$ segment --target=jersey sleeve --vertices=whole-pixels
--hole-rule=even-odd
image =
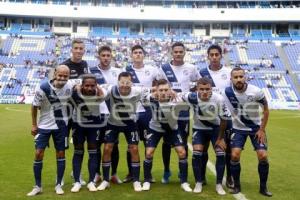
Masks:
[[[263,105],[265,104],[266,100],[264,92],[260,89],[259,89],[256,95],[256,102],[257,102]]]
[[[191,81],[195,82],[199,80],[201,77],[199,72],[196,66],[193,65],[193,68],[191,76]]]
[[[224,97],[220,95],[219,101],[218,103],[219,107],[218,111],[219,109],[219,114],[220,118],[225,119],[229,118],[230,116],[231,118],[231,114],[227,106],[224,98],[222,98]]]
[[[32,104],[33,106],[40,107],[44,99],[45,99],[45,95],[43,91],[39,88],[35,91],[35,93],[34,98]]]

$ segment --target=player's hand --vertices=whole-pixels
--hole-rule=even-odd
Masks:
[[[173,90],[170,91],[170,96],[171,100],[176,101],[177,97],[177,93]]]
[[[74,88],[79,94],[81,91],[81,85],[80,84],[76,84],[74,87]]]
[[[38,131],[37,125],[32,125],[31,133],[34,137],[37,133],[37,129]]]
[[[220,148],[224,151],[226,150],[226,144],[223,138],[218,138],[215,144],[215,147],[219,147]]]
[[[258,140],[260,144],[265,144],[266,142],[266,135],[264,130],[260,129],[256,132],[255,137],[256,139],[257,137],[257,141]]]
[[[103,97],[104,95],[104,93],[102,89],[98,84],[96,90],[96,95],[99,97]]]

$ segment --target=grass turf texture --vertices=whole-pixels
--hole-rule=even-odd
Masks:
[[[131,184],[112,185],[112,187],[106,191],[93,193],[88,192],[86,188],[82,187],[81,191],[75,194],[71,193],[72,181],[70,177],[73,146],[67,152],[67,165],[65,173],[65,184],[64,188],[65,194],[62,196],[55,195],[54,188],[56,165],[55,155],[52,141],[50,149],[46,149],[42,177],[43,189],[43,193],[35,197],[26,197],[26,195],[32,188],[34,182],[32,169],[34,153],[34,145],[33,138],[30,133],[31,127],[30,106],[26,105],[0,105],[0,119],[1,123],[0,140],[0,200],[21,199],[65,199],[63,200],[90,199],[133,199],[141,199],[145,200],[150,199],[184,199],[186,200],[200,198],[204,200],[221,199],[235,199],[230,193],[221,197],[216,194],[215,189],[215,176],[207,169],[208,185],[204,187],[203,192],[199,194],[187,193],[182,191],[177,177],[178,169],[177,159],[175,151],[172,151],[171,164],[172,175],[170,184],[166,185],[161,184],[160,180],[162,176],[163,168],[161,156],[161,144],[154,155],[153,174],[157,182],[151,185],[151,191],[138,193],[134,192]],[[295,200],[300,199],[300,192],[298,183],[300,179],[300,165],[298,141],[300,141],[300,112],[292,111],[271,111],[270,118],[267,130],[268,137],[270,169],[269,182],[269,188],[274,194],[271,200]],[[242,154],[241,164],[242,168],[241,180],[242,190],[248,200],[259,199],[268,199],[258,194],[259,180],[257,170],[257,159],[249,139]],[[124,137],[121,133],[120,142],[120,160],[118,170],[118,174],[120,178],[124,178],[127,172],[126,157],[126,146]],[[191,156],[189,156],[189,181],[194,188],[194,181],[191,163]],[[82,168],[85,181],[88,177],[87,166],[87,153],[85,153],[85,160]],[[210,149],[209,158],[213,163],[216,160],[214,154]],[[144,150],[140,143],[141,166],[143,159],[142,153]],[[141,168],[141,180],[143,180],[143,171]]]

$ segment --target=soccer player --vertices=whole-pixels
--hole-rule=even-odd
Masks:
[[[220,94],[224,91],[226,87],[229,87],[231,83],[230,80],[230,76],[231,68],[225,67],[221,64],[222,54],[222,48],[218,45],[213,44],[208,48],[207,53],[209,64],[209,66],[201,69],[200,72],[201,77],[205,77],[209,78],[212,82],[212,90]],[[227,176],[226,174],[226,184],[228,188],[233,188],[233,182],[230,171],[230,164],[231,154],[230,143],[230,139],[232,128],[232,123],[231,118],[227,118],[227,126],[225,132],[225,141],[227,145],[225,157],[227,171],[226,169]],[[207,150],[209,146],[209,143],[204,144],[203,156],[202,162],[203,160],[201,172],[203,179],[203,185],[207,184],[205,176],[206,172],[206,167],[208,159],[208,155]]]
[[[56,151],[57,167],[57,176],[55,189],[56,193],[60,195],[64,194],[61,184],[65,168],[65,138],[67,130],[68,121],[67,104],[72,93],[72,84],[68,80],[70,75],[70,71],[68,67],[64,65],[59,65],[55,70],[54,75],[54,79],[50,81],[42,83],[37,91],[36,91],[31,110],[32,116],[32,126],[31,133],[35,138],[35,156],[33,168],[35,180],[35,185],[32,191],[27,194],[27,196],[34,196],[42,192],[41,174],[42,174],[44,152],[49,142],[50,136],[52,135]],[[37,115],[39,109],[40,111],[39,121],[37,124]]]
[[[124,69],[131,74],[133,79],[133,86],[138,86],[142,87],[151,88],[152,86],[152,81],[160,79],[160,76],[158,68],[150,65],[145,65],[144,63],[145,51],[141,45],[134,45],[131,49],[132,66],[131,64]],[[138,131],[140,140],[144,142],[145,146],[145,140],[149,126],[149,124],[151,117],[151,108],[148,106],[142,105],[140,102],[137,109],[137,119]],[[130,153],[131,152],[127,151],[127,163],[129,171],[128,175],[126,177],[122,182],[129,182],[132,180],[131,171],[131,160]]]
[[[132,87],[132,75],[128,72],[121,72],[118,77],[118,85],[110,87],[108,91],[108,98],[110,102],[110,115],[108,121],[108,125],[107,129],[105,133],[105,141],[103,157],[102,163],[103,173],[103,177],[104,179],[97,189],[100,190],[104,190],[109,187],[109,173],[111,162],[111,155],[113,147],[118,138],[119,133],[122,132],[125,134],[126,140],[128,144],[131,155],[131,168],[133,179],[133,183],[134,191],[142,191],[141,183],[139,182],[140,166],[140,161],[138,148],[139,136],[138,138],[136,119],[136,113],[137,103],[142,100],[147,93],[142,88],[138,87]]]
[[[171,85],[172,90],[179,92],[189,92],[191,82],[197,81],[200,77],[199,73],[197,69],[194,65],[184,62],[184,58],[186,51],[184,44],[180,42],[175,42],[171,47],[173,60],[169,63],[162,65],[161,70],[164,78],[168,80]],[[186,150],[186,153],[188,153],[187,142],[189,131],[189,106],[185,106],[187,110],[182,110],[180,113],[178,123],[178,129],[184,142]],[[162,146],[162,154],[164,166],[164,174],[162,179],[162,183],[168,183],[171,175],[170,168],[170,161],[171,145],[164,142]]]
[[[183,95],[183,100],[193,106],[194,114],[193,135],[192,139],[193,147],[193,153],[192,164],[196,183],[195,187],[193,191],[196,193],[202,193],[202,186],[204,178],[201,172],[201,168],[207,166],[202,166],[203,155],[204,145],[211,141],[215,151],[216,155],[216,163],[215,165],[217,178],[216,183],[216,192],[220,195],[225,195],[226,193],[222,186],[222,181],[224,173],[225,167],[225,150],[226,146],[224,140],[224,133],[226,125],[226,120],[230,115],[227,108],[223,96],[215,92],[212,92],[212,83],[210,79],[205,77],[198,80],[197,85],[197,92],[188,93]]]
[[[70,70],[70,79],[80,79],[80,76],[89,72],[87,63],[83,58],[85,51],[85,45],[83,41],[79,39],[75,39],[72,41],[71,54],[71,58],[68,59],[63,62],[62,64],[68,66]]]
[[[97,160],[97,146],[100,134],[99,125],[101,125],[100,110],[100,102],[104,100],[105,95],[102,89],[97,84],[96,77],[91,74],[86,74],[82,76],[82,83],[73,91],[72,98],[72,102],[75,109],[73,113],[73,126],[72,124],[73,136],[74,151],[73,158],[73,171],[75,182],[70,192],[78,192],[81,188],[80,177],[80,173],[83,159],[84,151],[84,144],[87,140],[87,145],[89,157],[88,164],[89,178],[89,182],[86,187],[92,192],[98,191],[93,181],[95,176],[98,163]]]
[[[258,160],[258,170],[260,181],[260,188],[259,192],[263,195],[269,197],[273,194],[267,190],[267,182],[269,171],[269,165],[267,151],[267,144],[266,127],[269,115],[268,103],[262,90],[256,86],[246,83],[245,70],[239,67],[237,67],[232,70],[231,75],[232,86],[225,88],[225,99],[232,115],[233,129],[231,144],[232,151],[231,154],[231,171],[234,181],[234,187],[231,192],[234,194],[241,192],[240,175],[241,170],[240,161],[241,152],[248,136],[250,137],[253,146],[257,154]],[[260,108],[262,108],[262,119],[260,115]]]
[[[112,49],[108,46],[103,46],[98,49],[98,56],[99,62],[98,66],[92,67],[90,68],[90,72],[95,75],[98,84],[103,84],[118,85],[118,76],[121,72],[121,70],[117,68],[111,66],[112,56]],[[97,148],[98,162],[95,179],[94,182],[96,183],[101,180],[100,172],[101,156],[101,146],[104,141],[104,135],[107,127],[107,123],[109,115],[109,110],[107,106],[108,103],[104,102],[100,104],[101,116],[102,123],[101,124],[100,135]],[[118,141],[117,141],[113,148],[111,162],[112,171],[111,172],[111,182],[117,184],[121,184],[122,182],[117,175],[117,169],[119,160],[119,156]]]
[[[152,112],[153,112],[151,120],[149,124],[149,134],[147,135],[146,146],[146,153],[144,163],[144,179],[143,190],[150,190],[150,183],[152,178],[151,173],[153,162],[152,164],[154,152],[161,138],[163,137],[165,141],[174,146],[176,151],[178,155],[179,163],[179,167],[181,184],[181,188],[186,192],[192,192],[192,190],[187,182],[188,168],[188,163],[186,155],[185,145],[183,140],[179,132],[177,118],[178,120],[178,109],[180,109],[177,103],[171,100],[172,94],[170,85],[166,79],[162,79],[157,81],[156,93],[152,95],[157,98],[150,97],[150,101],[152,108]]]
[[[66,60],[61,64],[68,66],[70,70],[70,81],[74,83],[75,84],[80,84],[81,78],[80,80],[80,76],[89,72],[88,65],[86,61],[83,58],[85,51],[85,45],[83,41],[79,39],[75,39],[72,41],[71,48],[71,58],[70,58]],[[68,127],[67,138],[69,138],[69,136],[73,122],[71,117],[68,123]],[[81,175],[80,180],[80,181],[82,185],[86,185],[86,184]],[[66,148],[69,148],[69,143],[68,143]],[[72,171],[71,176],[73,179],[73,173]],[[72,113],[69,114],[72,115]],[[69,139],[66,140],[69,141]]]

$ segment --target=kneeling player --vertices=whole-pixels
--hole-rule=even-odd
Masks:
[[[97,160],[97,144],[99,137],[100,131],[98,127],[101,125],[100,112],[100,102],[104,100],[104,94],[100,86],[97,86],[96,77],[91,74],[87,74],[82,76],[82,84],[76,88],[73,92],[72,96],[73,104],[75,111],[73,115],[73,124],[72,128],[73,132],[73,142],[74,146],[73,163],[73,171],[75,182],[70,192],[77,192],[81,189],[80,176],[81,168],[83,159],[84,151],[84,142],[87,141],[88,150],[89,158],[88,162],[89,178],[89,182],[86,187],[92,192],[97,191],[97,189],[93,180],[94,179],[98,163]]]
[[[204,179],[201,169],[207,166],[203,166],[203,157],[204,145],[211,141],[215,151],[216,155],[216,173],[217,177],[216,184],[216,192],[220,195],[225,195],[226,193],[222,186],[222,181],[224,173],[225,165],[225,150],[226,146],[224,142],[224,131],[226,126],[226,122],[225,118],[229,117],[229,113],[222,96],[212,91],[212,86],[211,81],[207,78],[201,78],[197,83],[197,92],[192,93],[188,93],[183,96],[183,100],[187,102],[193,106],[194,112],[194,116],[193,135],[192,139],[193,147],[193,155],[192,164],[196,183],[195,187],[193,191],[196,193],[200,193],[202,190],[202,186]]]
[[[179,169],[180,173],[181,187],[184,191],[188,192],[192,192],[192,190],[187,182],[188,164],[184,143],[178,130],[178,126],[177,119],[176,115],[178,107],[176,103],[171,101],[172,91],[170,86],[166,79],[161,80],[157,81],[157,85],[156,92],[157,99],[150,97],[150,101],[152,108],[152,118],[149,124],[149,132],[147,137],[146,146],[146,157],[144,163],[144,179],[143,190],[150,190],[150,183],[152,178],[151,174],[152,164],[153,157],[155,149],[162,136],[165,141],[173,145],[178,155],[179,161]]]

